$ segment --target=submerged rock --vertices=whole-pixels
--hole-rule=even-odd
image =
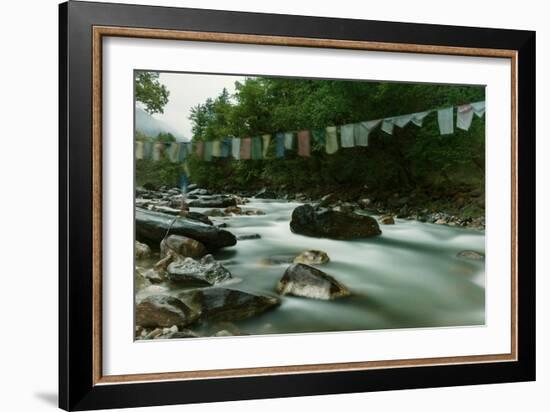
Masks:
[[[232,321],[245,319],[259,314],[280,304],[280,300],[275,297],[264,295],[260,295],[231,289],[216,287],[212,287],[182,293],[179,297],[186,302],[190,302],[189,305],[195,307],[202,312],[201,318],[210,321]]]
[[[288,267],[277,286],[277,292],[283,295],[287,294],[297,296],[317,299],[328,300],[351,295],[348,289],[331,276],[313,267],[299,263]]]
[[[342,240],[347,239],[365,238],[382,234],[376,220],[369,216],[355,214],[320,208],[315,208],[310,205],[302,205],[293,210],[290,226],[291,231],[295,233],[313,237],[323,237]]]
[[[329,262],[329,257],[327,253],[323,251],[315,250],[308,250],[301,253],[293,259],[293,263],[301,263],[310,265],[311,264],[323,264]]]
[[[262,235],[258,234],[243,234],[237,236],[237,240],[241,241],[243,240],[247,240],[260,239]]]
[[[231,273],[223,265],[218,262],[211,255],[207,255],[198,261],[191,258],[186,258],[182,260],[178,260],[169,264],[167,270],[167,278],[174,283],[183,284],[204,284],[213,285],[232,278]]]
[[[175,257],[181,259],[187,257],[196,258],[200,258],[207,254],[207,248],[200,242],[182,235],[171,235],[162,240],[160,245],[161,259],[167,256],[169,252],[172,252]]]
[[[481,253],[471,250],[465,250],[460,252],[455,255],[459,258],[471,260],[483,260],[485,259],[485,255]]]
[[[191,308],[178,299],[174,297],[166,295],[154,295],[144,298],[136,307],[136,324],[140,326],[153,328],[160,327],[184,326],[188,325],[198,319],[200,312]]]
[[[151,254],[151,250],[149,246],[143,243],[136,241],[135,244],[135,258],[137,259],[141,259],[149,257]]]
[[[165,214],[137,209],[135,214],[136,230],[136,236],[138,240],[153,243],[158,245],[168,232],[172,234],[186,236],[201,242],[205,245],[208,250],[211,250],[236,245],[236,239],[234,235],[227,231],[188,218],[180,217],[175,218]]]
[[[291,254],[282,254],[278,255],[274,255],[260,259],[262,264],[271,265],[275,265],[288,264],[293,263],[293,261],[295,257],[295,255]]]
[[[225,208],[231,206],[236,206],[237,202],[234,197],[224,196],[207,196],[197,199],[189,201],[187,206],[192,207],[217,208]]]

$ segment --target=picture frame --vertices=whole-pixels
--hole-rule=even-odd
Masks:
[[[60,96],[59,119],[59,384],[59,406],[66,410],[83,410],[329,394],[526,381],[535,380],[535,32],[526,31],[250,13],[71,1],[59,6],[59,78]],[[119,375],[104,375],[102,360],[104,314],[102,308],[103,209],[104,183],[110,177],[102,173],[103,147],[104,85],[102,81],[103,40],[110,37],[248,45],[400,53],[438,56],[483,57],[509,60],[511,69],[511,155],[509,161],[511,173],[510,221],[506,223],[511,229],[510,353],[331,363],[299,364]]]

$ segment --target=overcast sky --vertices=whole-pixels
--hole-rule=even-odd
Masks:
[[[187,118],[189,117],[191,108],[200,103],[204,103],[208,97],[215,98],[220,94],[224,87],[232,94],[235,92],[234,82],[239,81],[244,81],[244,77],[240,76],[218,75],[186,74],[184,73],[160,73],[159,81],[165,85],[170,92],[168,104],[165,106],[163,114],[155,114],[154,117],[165,122],[176,129],[188,139],[192,138],[191,127],[191,121]]]

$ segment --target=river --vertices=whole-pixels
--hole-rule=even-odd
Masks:
[[[318,267],[348,287],[353,295],[349,297],[327,301],[288,296],[283,296],[279,307],[252,318],[233,323],[243,334],[292,333],[478,325],[484,324],[485,314],[484,262],[466,260],[455,257],[458,252],[467,249],[484,253],[484,232],[461,228],[397,219],[395,225],[381,225],[382,235],[368,239],[347,241],[313,238],[291,233],[289,226],[291,212],[301,203],[271,200],[251,199],[242,209],[261,209],[266,215],[254,216],[217,217],[210,218],[217,223],[225,222],[228,230],[237,235],[259,234],[261,239],[240,240],[236,246],[224,249],[213,255],[232,272],[234,279],[230,281],[230,288],[256,293],[276,295],[275,286],[289,264],[272,264],[266,259],[274,255],[297,255],[304,250],[315,249],[327,252],[331,261]],[[193,211],[204,212],[202,208],[192,208]]]

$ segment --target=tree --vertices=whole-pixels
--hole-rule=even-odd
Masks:
[[[159,72],[136,71],[135,88],[136,100],[144,104],[145,108],[145,111],[151,114],[164,112],[164,107],[168,102],[169,92],[165,85],[161,84],[159,80]]]

